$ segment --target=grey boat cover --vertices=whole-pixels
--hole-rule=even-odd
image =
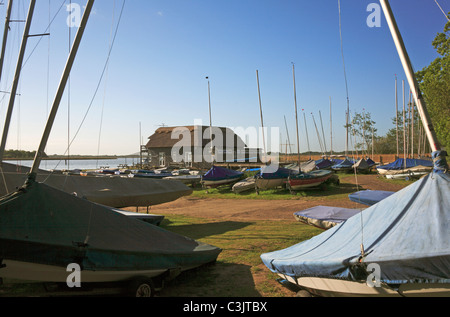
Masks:
[[[38,173],[37,180],[55,188],[70,194],[75,193],[78,197],[87,199],[93,202],[104,205],[117,208],[147,206],[156,205],[176,200],[181,197],[191,195],[193,190],[181,182],[173,180],[152,179],[142,178],[132,178],[116,176],[100,176],[102,177],[56,174],[47,173]],[[21,173],[12,173],[4,172],[0,178],[0,195],[3,196],[14,191],[25,183],[28,175]],[[4,177],[4,183],[2,177]]]
[[[360,217],[352,217],[345,222],[311,239],[286,249],[260,255],[263,262],[271,271],[293,277],[317,277],[339,279],[354,281],[366,281],[368,275],[367,264],[379,264],[381,272],[381,281],[390,284],[419,283],[450,283],[450,177],[448,173],[433,173],[361,212],[363,228]],[[365,252],[363,258],[360,252],[362,237]]]
[[[362,209],[352,209],[337,207],[320,206],[316,206],[305,210],[294,213],[294,217],[299,221],[303,223],[317,227],[323,229],[329,229],[339,224],[360,213]]]
[[[390,191],[370,190],[363,190],[365,191],[360,191],[353,193],[348,196],[351,201],[366,205],[371,206],[390,196],[394,194],[395,192]]]
[[[353,168],[357,168],[359,170],[367,170],[369,169],[369,165],[365,159],[363,158],[362,158],[353,165]]]
[[[127,217],[108,208],[77,197],[40,183],[32,181],[16,192],[0,199],[0,259],[66,267],[73,262],[79,264],[83,270],[100,271],[125,271],[163,269],[182,269],[191,268],[215,261],[221,249],[168,231],[140,220]]]

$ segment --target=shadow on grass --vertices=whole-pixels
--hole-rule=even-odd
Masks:
[[[161,222],[161,227],[172,232],[182,235],[186,236],[193,239],[200,239],[216,235],[220,235],[228,232],[242,229],[253,224],[249,222],[236,222],[230,221],[194,224],[178,225],[171,225],[173,224],[169,219],[164,219],[162,223]]]
[[[233,264],[220,262],[216,262],[198,268],[183,272],[173,280],[166,283],[165,286],[158,295],[162,297],[261,297],[261,294],[257,291],[251,271],[251,266],[242,264]]]

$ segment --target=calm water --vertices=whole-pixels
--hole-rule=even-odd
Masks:
[[[57,169],[55,170],[70,169],[83,169],[81,170],[94,169],[107,168],[114,169],[124,164],[129,165],[133,165],[139,162],[139,158],[116,158],[118,159],[88,160],[72,160],[68,161],[62,160],[63,161],[51,160],[45,160],[40,163],[40,168],[46,170],[50,170]],[[34,161],[4,161],[11,164],[16,164],[24,166],[31,167]]]

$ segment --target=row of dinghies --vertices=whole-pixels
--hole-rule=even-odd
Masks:
[[[231,185],[233,193],[242,193],[251,190],[256,190],[256,191],[272,189],[281,187],[286,188],[293,192],[314,188],[318,188],[330,180],[339,184],[339,177],[334,173],[357,169],[358,172],[366,172],[371,170],[376,164],[370,159],[359,159],[356,163],[347,158],[342,160],[334,159],[321,159],[316,161],[312,160],[299,164],[293,164],[285,166],[273,166],[269,165],[256,169],[246,171],[251,172],[257,171],[255,176],[244,178],[244,172],[218,166],[214,166],[202,176],[202,185],[209,188],[218,187],[224,185]]]
[[[313,238],[283,250],[262,254],[261,258],[263,262],[272,272],[276,273],[286,282],[312,294],[322,296],[450,296],[450,242],[449,238],[450,178],[445,161],[446,152],[437,152],[432,155],[440,160],[432,172],[399,192],[375,191],[362,191],[350,195],[350,200],[369,206],[365,209],[351,209],[321,206],[295,213],[294,216],[298,221],[324,229],[324,233]]]

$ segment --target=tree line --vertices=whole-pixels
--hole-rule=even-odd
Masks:
[[[371,119],[370,113],[354,113],[348,126],[350,135],[352,135],[354,143],[354,148],[363,152],[371,153],[373,149],[375,153],[392,154],[401,154],[406,153],[409,157],[427,155],[431,152],[417,108],[410,93],[404,112],[401,108],[392,119],[393,127],[383,136],[378,136],[375,124]],[[439,55],[430,65],[417,72],[416,76],[438,139],[443,149],[450,149],[450,33],[450,21],[445,26],[443,32],[437,34],[432,44]]]

